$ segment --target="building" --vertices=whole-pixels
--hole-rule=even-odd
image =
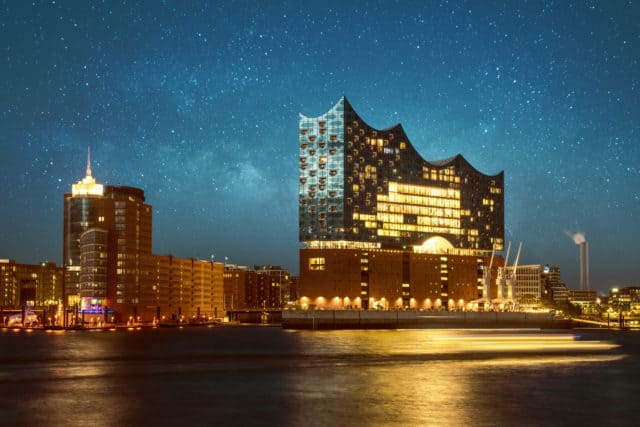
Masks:
[[[258,306],[261,302],[268,307],[279,308],[291,301],[294,301],[298,298],[291,299],[292,283],[293,282],[291,273],[280,266],[272,265],[254,265],[254,269],[258,274],[267,277],[264,290],[258,298]]]
[[[595,290],[578,290],[570,289],[568,292],[568,302],[574,305],[579,306],[583,314],[595,314],[597,311],[597,294]]]
[[[78,314],[101,315],[116,322],[161,320],[163,318],[224,317],[223,288],[223,264],[209,261],[152,254],[152,207],[146,203],[143,189],[125,186],[113,186],[98,184],[92,174],[89,154],[87,161],[86,176],[72,186],[72,192],[64,195],[64,233],[63,238],[64,304]]]
[[[631,287],[616,288],[611,289],[608,301],[610,307],[614,312],[625,313],[631,313],[638,314],[640,311],[640,287],[634,286],[629,286]]]
[[[40,309],[47,309],[62,303],[63,269],[52,262],[43,262],[39,264],[21,264],[9,259],[0,259],[0,307],[7,308],[15,308],[28,307]]]
[[[224,264],[224,306],[225,310],[237,310],[248,309],[246,294],[247,293],[247,289],[253,281],[254,272],[249,271],[248,266],[240,266],[233,264]]]
[[[424,309],[465,309],[471,301],[478,299],[478,281],[482,279],[483,268],[489,264],[489,258],[464,255],[433,254],[408,251],[383,249],[305,249],[300,252],[301,288],[300,304],[302,308],[355,308],[384,309],[401,308]],[[496,277],[501,260],[495,260],[492,269],[492,277]]]
[[[150,286],[145,287],[140,299],[144,302],[137,311],[144,318],[154,317],[158,320],[182,318],[186,319],[206,317],[224,317],[223,288],[223,264],[210,261],[199,260],[191,258],[180,258],[169,255],[152,255],[150,268],[148,272],[149,277],[144,282],[150,282]]]
[[[84,178],[72,186],[72,192],[64,195],[63,265],[65,272],[65,303],[70,306],[78,305],[83,311],[100,312],[106,307],[111,308],[118,313],[133,313],[140,302],[140,291],[146,284],[142,283],[143,273],[149,266],[144,263],[150,259],[152,244],[152,213],[151,206],[145,203],[144,190],[123,186],[107,186],[97,183],[91,172],[90,156],[88,156],[86,174]],[[82,265],[83,258],[85,262],[83,270]]]
[[[17,282],[16,273],[17,268],[14,260],[2,259],[0,262],[0,307],[17,307],[19,299],[19,290]]]
[[[557,266],[551,266],[547,264],[543,268],[542,276],[543,284],[543,300],[549,304],[565,304],[568,300],[568,289],[565,283],[562,282],[560,276],[560,268]]]
[[[513,286],[513,298],[515,303],[521,306],[531,308],[537,307],[541,304],[544,291],[543,276],[543,267],[538,264],[536,265],[519,265],[515,268],[516,272],[515,279]],[[507,277],[513,275],[514,267],[508,266],[509,267],[499,269],[498,277],[502,277],[506,271]]]
[[[252,270],[245,266],[239,266],[228,263],[225,267],[224,280],[224,296],[225,308],[229,310],[260,309],[266,308],[277,309],[288,303],[297,299],[296,295],[295,280],[289,271],[280,266],[268,265],[255,265]]]
[[[299,239],[306,247],[300,251],[300,299],[314,306],[335,305],[366,308],[395,306],[399,297],[402,307],[421,306],[417,301],[437,301],[446,308],[459,306],[459,301],[482,297],[483,272],[489,264],[492,251],[502,251],[504,246],[503,193],[503,173],[491,176],[478,172],[460,155],[438,161],[426,161],[417,153],[400,125],[381,130],[368,126],[343,96],[326,114],[313,118],[301,115],[299,126]],[[458,275],[458,269],[465,270],[464,275]],[[502,262],[497,257],[496,266]]]

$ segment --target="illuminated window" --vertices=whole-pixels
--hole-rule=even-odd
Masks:
[[[318,271],[326,270],[325,269],[325,258],[323,257],[317,257],[313,258],[309,258],[309,270]]]

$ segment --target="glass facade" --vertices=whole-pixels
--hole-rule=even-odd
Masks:
[[[109,269],[108,256],[109,234],[108,230],[99,228],[90,228],[81,235],[80,242],[81,260],[79,291],[80,297],[89,298],[106,298],[108,290],[108,279]]]
[[[299,145],[300,149],[299,165],[300,171],[299,185],[300,221],[300,241],[315,240],[345,240],[344,213],[344,152],[345,148],[344,139],[345,119],[344,106],[346,101],[343,97],[333,108],[326,113],[316,118],[311,118],[300,115]]]
[[[478,172],[460,155],[440,161],[426,161],[415,150],[400,125],[382,130],[375,129],[364,122],[344,97],[330,110],[317,118],[300,116],[299,201],[300,240],[310,247],[370,247],[391,248],[426,247],[435,238],[444,239],[456,250],[481,251],[502,250],[504,229],[503,206],[503,173],[491,176]]]

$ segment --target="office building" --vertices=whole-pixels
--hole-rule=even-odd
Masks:
[[[63,265],[65,272],[65,303],[70,306],[78,305],[82,311],[100,312],[106,307],[111,308],[118,313],[132,313],[140,303],[140,293],[145,284],[141,282],[151,253],[152,245],[152,213],[151,206],[145,203],[144,190],[125,186],[110,186],[98,184],[92,175],[90,157],[88,156],[86,174],[84,178],[72,186],[72,192],[64,195]]]
[[[341,305],[371,308],[373,301],[400,301],[401,307],[411,307],[414,299],[418,306],[433,304],[435,299],[441,307],[451,308],[482,295],[482,275],[489,264],[492,250],[501,251],[504,245],[503,196],[503,173],[491,176],[478,172],[460,155],[437,161],[426,161],[418,154],[400,125],[381,130],[368,126],[344,97],[325,114],[313,118],[301,115],[299,127],[299,239],[306,247],[300,251],[300,300],[316,301],[313,305],[324,306],[317,301],[342,301]],[[369,268],[374,259],[385,262],[375,269]],[[459,277],[457,269],[463,264],[466,274]],[[350,264],[357,258],[358,269]],[[420,274],[421,268],[431,273]],[[427,279],[436,270],[435,278]],[[495,266],[502,262],[497,256]]]
[[[543,267],[538,264],[536,265],[518,265],[515,269],[516,272],[513,284],[513,298],[514,302],[522,307],[531,308],[539,307],[542,301],[542,297],[544,292],[543,271]],[[514,269],[513,265],[508,267],[499,269],[498,274],[499,280],[506,273],[509,278],[513,275]]]

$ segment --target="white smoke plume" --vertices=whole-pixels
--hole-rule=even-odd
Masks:
[[[586,236],[585,232],[579,231],[574,233],[570,231],[566,230],[565,229],[565,234],[571,238],[574,242],[574,243],[578,245],[585,242],[586,240]]]

